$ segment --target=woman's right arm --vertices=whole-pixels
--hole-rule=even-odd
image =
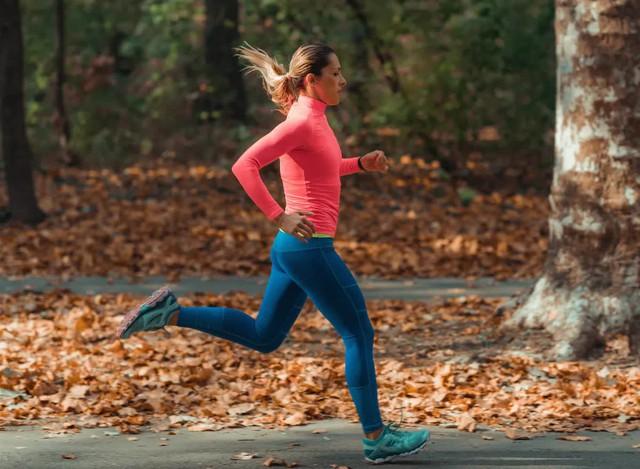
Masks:
[[[307,138],[306,125],[305,121],[285,120],[278,125],[270,132],[251,145],[238,159],[232,166],[231,170],[247,194],[269,220],[274,220],[285,212],[270,194],[259,172],[261,168],[271,163],[284,154],[303,144]]]
[[[260,175],[260,169],[274,161],[284,154],[303,144],[309,137],[306,122],[286,120],[277,126],[269,133],[257,141],[246,150],[233,165],[231,170],[249,196],[265,215],[270,220],[274,222],[286,232],[294,235],[304,240],[312,235],[315,231],[315,226],[303,215],[312,215],[312,212],[302,212],[287,214],[273,198],[269,192]]]

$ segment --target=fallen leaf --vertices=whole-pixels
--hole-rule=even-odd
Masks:
[[[188,415],[170,415],[169,418],[170,424],[176,424],[188,422],[196,422],[199,418]]]
[[[291,415],[288,416],[284,421],[285,424],[290,425],[300,425],[306,422],[306,417],[304,413],[302,412],[296,412]]]
[[[222,428],[221,427],[221,426],[216,424],[210,423],[200,423],[187,427],[188,431],[198,432],[209,431],[216,431]]]
[[[263,463],[264,466],[269,466],[267,467],[276,466],[284,466],[290,468],[294,467],[298,467],[298,463],[296,462],[288,462],[283,459],[278,458],[268,457]]]
[[[514,440],[527,440],[531,439],[529,436],[516,430],[512,429],[507,429],[504,433],[507,438]]]
[[[457,426],[458,430],[463,431],[474,432],[476,428],[477,423],[473,417],[467,413],[466,413],[458,417],[457,422]]]
[[[587,436],[577,435],[564,435],[556,438],[559,440],[576,441],[582,442],[580,441],[591,441],[591,438]]]
[[[81,398],[85,397],[89,389],[89,385],[75,385],[71,387],[71,388],[68,395],[75,398]]]
[[[125,434],[138,434],[142,431],[138,427],[126,424],[127,423],[123,423],[118,426],[118,428],[120,433]]]
[[[232,460],[248,460],[259,457],[260,456],[256,453],[241,452],[236,454],[231,457]]]
[[[255,408],[255,404],[251,403],[245,403],[243,404],[239,404],[228,408],[227,413],[232,416],[241,415],[246,414],[250,412]]]

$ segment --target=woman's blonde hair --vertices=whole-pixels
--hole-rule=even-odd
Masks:
[[[237,56],[248,61],[252,64],[247,66],[242,70],[255,71],[261,74],[263,81],[264,88],[271,97],[272,101],[278,105],[280,112],[286,115],[297,98],[299,91],[303,86],[303,79],[309,72],[319,76],[322,70],[329,62],[329,56],[336,53],[331,47],[321,43],[311,43],[300,46],[294,53],[290,61],[288,73],[285,68],[263,50],[254,48],[245,41],[245,45],[234,48],[238,52]]]

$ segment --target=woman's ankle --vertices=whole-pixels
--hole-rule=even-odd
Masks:
[[[384,426],[379,429],[375,431],[367,433],[365,433],[365,437],[368,439],[373,440],[377,440],[383,432],[384,428]]]
[[[171,325],[176,326],[178,321],[179,313],[179,309],[172,314],[167,324],[167,325]]]

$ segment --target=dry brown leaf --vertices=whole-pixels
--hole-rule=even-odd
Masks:
[[[522,432],[512,429],[506,429],[504,433],[507,438],[514,440],[525,440],[532,439],[528,435]]]
[[[299,463],[295,462],[288,462],[283,459],[271,457],[268,457],[263,463],[263,465],[268,467],[275,466],[293,467],[297,467]]]
[[[304,413],[302,412],[296,412],[291,415],[288,416],[284,421],[285,424],[290,425],[300,425],[305,423],[306,421],[306,417]]]
[[[211,431],[216,431],[222,428],[221,427],[221,426],[216,424],[210,423],[197,423],[199,424],[192,425],[188,427],[187,426],[188,431],[196,432]]]
[[[89,389],[89,385],[73,385],[69,391],[68,395],[75,398],[80,398],[85,397],[85,396]]]
[[[256,453],[243,452],[235,454],[230,458],[233,460],[248,460],[259,457],[260,456]]]
[[[463,431],[474,432],[476,428],[477,423],[473,417],[467,413],[460,415],[457,419],[457,425],[458,430]]]
[[[574,441],[580,442],[585,441],[591,441],[592,439],[591,438],[587,436],[577,435],[564,435],[556,438],[559,440]]]
[[[141,431],[139,427],[131,425],[129,425],[126,423],[122,423],[118,425],[118,429],[120,433],[127,434],[137,434],[141,433]]]
[[[232,416],[234,416],[246,414],[250,412],[255,408],[255,404],[251,403],[245,403],[243,404],[236,405],[228,408],[227,413]]]

